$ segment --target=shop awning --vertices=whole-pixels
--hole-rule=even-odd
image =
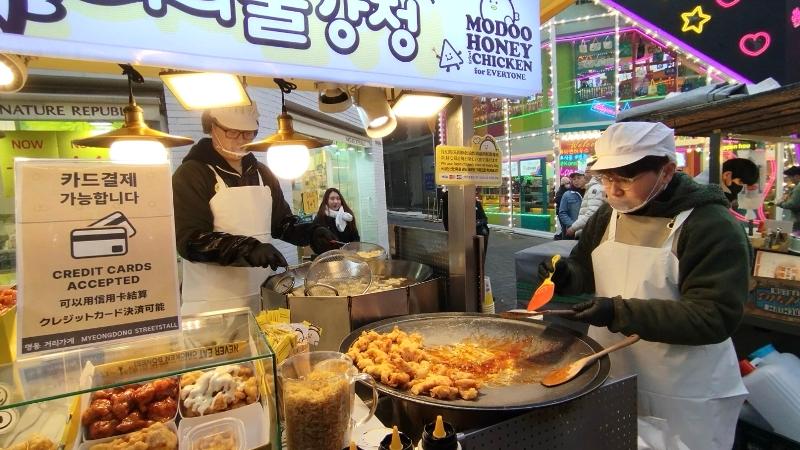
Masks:
[[[573,0],[540,0],[540,20],[542,24],[549,20],[568,7],[574,4],[576,2]]]
[[[693,98],[692,91],[673,97],[622,112],[617,121],[638,121],[661,122],[675,129],[675,134],[683,136],[711,136],[716,131],[745,135],[783,137],[800,134],[800,83],[795,83],[763,92],[747,95],[737,94],[735,89],[730,90],[730,94],[721,98],[712,95],[704,96],[705,100],[698,104],[686,105],[678,102],[684,95],[687,101]]]

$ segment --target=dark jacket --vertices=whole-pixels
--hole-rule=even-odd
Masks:
[[[488,218],[482,206],[481,202],[476,199],[475,203],[476,227],[476,235],[489,236],[490,231],[488,225]],[[444,192],[441,204],[443,225],[446,231],[448,231],[449,222],[448,217],[448,192]]]
[[[215,192],[216,178],[209,165],[213,167],[228,187],[259,185],[259,172],[264,184],[270,187],[272,195],[271,228],[272,237],[300,246],[309,245],[313,224],[298,224],[298,218],[292,214],[290,207],[284,198],[279,181],[266,166],[258,162],[251,153],[242,158],[242,174],[237,173],[213,147],[210,138],[203,138],[195,144],[175,172],[172,177],[177,249],[179,254],[186,260],[235,266],[250,266],[245,258],[252,248],[261,243],[256,238],[213,231],[214,218],[209,203]],[[242,205],[249,208],[253,206]]]
[[[335,218],[318,214],[314,219],[314,223],[325,227],[332,232],[336,236],[336,240],[338,241],[347,243],[360,241],[360,237],[357,229],[353,222],[348,223],[343,232],[340,232],[336,226]]]
[[[614,302],[615,314],[610,330],[628,335],[636,333],[646,340],[685,345],[701,345],[721,342],[728,338],[739,324],[747,298],[751,250],[743,229],[728,212],[728,202],[718,185],[698,185],[684,174],[677,173],[666,189],[645,207],[633,214],[652,217],[673,217],[685,210],[695,208],[680,230],[676,251],[679,262],[679,288],[681,296],[679,301],[651,299],[624,299]],[[588,221],[577,245],[566,260],[570,270],[567,282],[557,284],[556,292],[569,295],[595,292],[591,253],[601,242],[611,217],[612,209],[606,203]],[[615,261],[603,261],[613,265]]]

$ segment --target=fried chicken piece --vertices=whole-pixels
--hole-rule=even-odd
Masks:
[[[254,403],[258,398],[258,390],[255,377],[252,376],[245,381],[243,390],[246,396],[246,403],[249,404]]]
[[[430,395],[432,398],[436,398],[444,400],[456,400],[459,396],[459,390],[454,387],[442,385],[438,385],[430,389]]]
[[[178,405],[175,399],[171,397],[167,397],[162,400],[157,401],[150,404],[147,411],[147,417],[149,420],[161,422],[166,422],[173,419],[177,411]]]
[[[111,441],[91,446],[89,450],[176,450],[178,446],[177,436],[164,425],[160,423],[156,423],[140,431],[135,432],[123,437],[115,439]]]
[[[88,429],[89,439],[92,440],[104,438],[113,436],[115,433],[115,428],[119,425],[119,421],[115,419],[110,420],[102,420],[94,422],[90,425]]]
[[[132,412],[131,404],[134,397],[134,388],[128,388],[111,396],[112,405],[111,410],[115,417],[120,420],[125,418]]]
[[[411,388],[411,392],[416,395],[419,395],[421,393],[426,393],[432,390],[434,387],[439,386],[452,387],[452,381],[447,377],[439,375],[429,375],[429,376],[415,384]]]
[[[463,389],[459,389],[459,394],[463,400],[473,400],[477,398],[478,396],[478,391],[476,388],[472,387],[472,388]]]
[[[463,390],[473,388],[477,389],[479,387],[479,383],[476,380],[467,378],[463,378],[461,379],[456,379],[453,384],[458,388]]]
[[[82,413],[82,425],[88,426],[93,422],[111,415],[111,409],[112,405],[111,400],[104,398],[100,399],[97,399],[91,402],[90,406]]]
[[[375,362],[371,359],[364,357],[363,357],[356,359],[354,358],[355,362],[356,361],[356,365],[359,369],[363,370],[365,367],[375,365]]]
[[[150,423],[142,418],[140,412],[136,411],[137,412],[133,412],[126,417],[122,419],[120,423],[115,427],[116,432],[123,434],[139,430],[148,426]]]
[[[372,347],[367,350],[365,354],[376,363],[380,364],[385,362],[389,360],[389,357],[388,353],[380,349]]]
[[[146,406],[154,400],[156,393],[153,383],[148,383],[141,386],[134,391],[133,397],[136,403],[144,410],[146,410]]]
[[[396,387],[400,386],[405,385],[411,381],[411,378],[409,374],[402,372],[392,372],[385,381],[382,377],[381,382],[388,385],[392,387]]]
[[[152,382],[152,385],[155,391],[155,400],[160,400],[164,399],[168,397],[176,397],[178,393],[178,383],[176,379],[172,378],[166,378],[162,379],[159,379]]]
[[[9,447],[7,450],[56,450],[56,444],[54,443],[48,438],[42,435],[34,433],[30,436],[27,441],[20,442]]]

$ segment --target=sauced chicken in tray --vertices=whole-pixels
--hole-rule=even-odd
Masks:
[[[350,347],[348,354],[360,370],[387,386],[407,390],[416,395],[428,395],[434,398],[448,400],[472,400],[478,398],[479,390],[483,385],[505,385],[520,382],[530,382],[539,377],[542,367],[534,362],[536,354],[552,350],[550,344],[537,344],[532,337],[523,337],[516,339],[496,339],[481,337],[450,345],[424,347],[422,336],[416,333],[409,334],[396,327],[391,332],[383,334],[372,331],[365,331]]]

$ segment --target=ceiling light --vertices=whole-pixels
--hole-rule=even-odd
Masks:
[[[89,147],[110,148],[115,142],[122,141],[148,142],[147,146],[152,147],[151,143],[157,143],[163,147],[174,147],[192,144],[193,140],[185,137],[175,136],[149,128],[145,122],[142,108],[135,103],[132,87],[132,82],[144,83],[143,76],[129,65],[120,65],[123,69],[123,75],[128,76],[129,96],[129,104],[123,109],[124,117],[124,123],[121,128],[91,137],[73,140],[72,144],[81,147]]]
[[[392,111],[386,98],[384,89],[373,87],[363,86],[357,89],[356,101],[365,118],[366,130],[366,134],[372,138],[382,138],[392,133],[395,129],[397,125],[397,121],[395,115]]]
[[[439,112],[452,100],[452,96],[444,94],[402,91],[395,101],[392,110],[397,117],[402,118],[428,118],[434,116]]]
[[[161,79],[185,109],[190,110],[202,110],[214,108],[251,105],[251,101],[238,76],[225,73],[199,72],[167,71],[160,74]]]
[[[123,140],[113,142],[110,147],[109,152],[109,158],[113,161],[150,164],[161,163],[165,163],[169,160],[167,151],[163,145],[157,141],[139,140]]]
[[[352,104],[352,99],[348,91],[346,86],[339,85],[331,83],[317,83],[316,86],[319,91],[318,96],[318,104],[320,112],[333,113],[345,112]]]
[[[297,178],[307,171],[310,161],[309,149],[329,145],[331,141],[314,138],[294,131],[292,118],[287,112],[285,101],[285,94],[292,92],[298,86],[282,79],[273,79],[281,90],[282,98],[282,112],[278,117],[278,128],[276,133],[264,139],[241,146],[244,151],[267,151],[267,165],[276,176],[283,179],[293,179]]]
[[[4,54],[0,53],[0,93],[11,93],[19,91],[24,85],[27,79],[27,65],[28,58],[18,55]]]

